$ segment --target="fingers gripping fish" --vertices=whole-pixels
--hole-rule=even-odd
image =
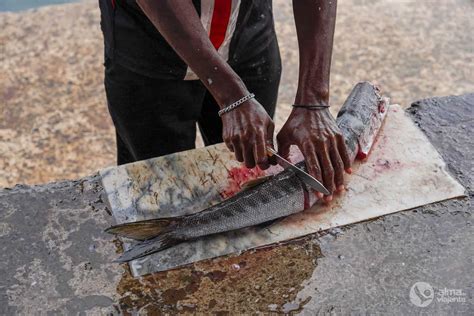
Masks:
[[[268,222],[308,209],[317,201],[317,197],[310,193],[311,189],[305,185],[291,169],[286,169],[265,182],[243,191],[220,203],[198,213],[176,217],[155,219],[122,224],[108,228],[107,232],[123,237],[142,241],[121,255],[115,262],[126,262],[163,250],[181,242],[198,238],[203,236],[235,230]],[[367,82],[361,82],[356,85],[340,110],[336,121],[343,134],[352,162],[357,156],[363,158],[367,156],[381,126],[386,113],[386,103],[375,86]],[[304,161],[296,165],[306,170]]]

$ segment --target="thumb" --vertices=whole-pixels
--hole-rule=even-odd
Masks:
[[[273,138],[274,130],[274,123],[272,122],[270,122],[267,127],[267,131],[265,136],[266,140],[266,146],[271,147],[273,150],[274,148],[274,142]],[[268,160],[271,165],[277,165],[278,163],[276,157],[273,155],[269,155]]]
[[[273,139],[274,131],[274,126],[273,122],[270,122],[267,127],[267,132],[265,136],[266,138],[266,144],[274,148],[274,143]]]
[[[282,131],[277,135],[278,152],[282,157],[287,158],[288,158],[291,144],[291,142],[287,136],[286,135],[284,131]]]

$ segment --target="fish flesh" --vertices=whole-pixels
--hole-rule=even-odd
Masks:
[[[317,201],[316,194],[311,194],[311,190],[292,169],[286,169],[278,174],[268,177],[264,181],[244,190],[225,200],[200,212],[188,215],[147,220],[122,224],[110,227],[105,231],[116,235],[141,241],[122,254],[115,262],[126,262],[163,250],[179,243],[212,234],[216,234],[271,222],[309,208]],[[388,100],[382,97],[377,87],[368,82],[360,82],[355,86],[338,114],[336,121],[343,134],[351,160],[367,157],[385,117]],[[300,168],[306,170],[304,161],[295,164]]]

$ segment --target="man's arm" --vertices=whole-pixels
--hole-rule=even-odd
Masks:
[[[178,54],[196,74],[216,100],[221,108],[226,106],[249,94],[244,83],[228,64],[217,52],[210,40],[193,5],[191,0],[137,0],[138,4],[157,29]],[[268,168],[268,160],[265,147],[267,142],[271,142],[273,135],[273,122],[264,109],[256,100],[252,99],[244,103],[233,111],[226,113],[222,116],[223,126],[223,138],[229,149],[235,152],[237,160],[244,161],[247,167],[253,167],[257,164],[264,169]]]
[[[293,0],[293,7],[299,47],[300,63],[298,88],[294,104],[303,105],[328,105],[329,97],[329,81],[337,2],[336,0]],[[311,174],[323,182],[330,192],[343,190],[343,179],[344,169],[350,173],[350,162],[342,135],[334,119],[327,108],[318,109],[294,108],[287,121],[278,136],[278,140],[280,153],[284,156],[288,155],[290,145],[294,144],[298,146],[304,155],[308,170]],[[332,199],[332,195],[325,197],[327,201]]]

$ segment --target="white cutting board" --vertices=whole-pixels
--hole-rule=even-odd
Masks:
[[[348,191],[327,206],[318,203],[310,209],[291,216],[268,228],[251,228],[204,238],[195,241],[183,243],[158,253],[131,262],[132,273],[136,276],[170,269],[197,261],[238,252],[299,237],[319,231],[366,220],[372,218],[464,195],[464,189],[446,170],[446,165],[434,147],[399,106],[391,105],[386,120],[367,161],[355,163],[353,175],[346,177]],[[118,223],[158,217],[176,216],[199,211],[218,202],[237,189],[241,180],[232,174],[241,174],[242,167],[223,144],[192,150],[121,166],[104,169],[100,173],[112,212]],[[248,178],[260,177],[262,172],[249,171]]]

